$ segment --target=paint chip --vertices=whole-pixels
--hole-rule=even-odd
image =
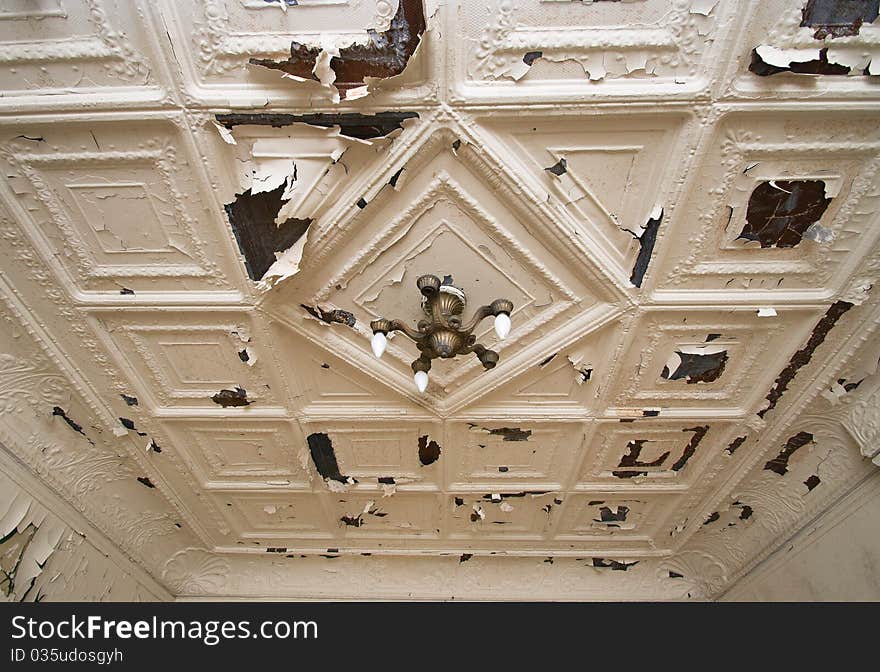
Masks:
[[[250,405],[252,402],[248,400],[246,390],[237,386],[234,390],[223,389],[210,398],[213,402],[225,408],[230,407],[241,407]]]

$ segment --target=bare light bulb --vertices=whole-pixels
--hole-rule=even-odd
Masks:
[[[424,393],[427,387],[428,383],[428,376],[427,372],[423,371],[417,371],[414,375],[414,381],[417,388],[420,393]]]
[[[371,345],[373,353],[377,358],[381,358],[387,347],[387,336],[382,332],[375,332],[371,339]]]
[[[509,315],[505,313],[500,313],[495,316],[494,324],[494,328],[497,335],[501,340],[505,339],[509,334],[511,327],[511,321]]]

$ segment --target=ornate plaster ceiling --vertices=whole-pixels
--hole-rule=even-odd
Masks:
[[[175,596],[678,599],[715,597],[798,528],[870,473],[878,446],[878,321],[880,120],[874,56],[880,64],[876,3],[865,2],[860,20],[835,18],[834,2],[698,0],[426,2],[315,0],[206,0],[200,3],[85,0],[1,2],[0,192],[1,298],[0,434],[7,459],[83,516],[73,527],[105,538],[139,571]],[[418,320],[417,276],[448,275],[469,292],[469,309],[500,296],[515,302],[511,337],[498,345],[488,321],[478,335],[502,357],[490,372],[468,357],[436,363],[425,395],[414,390],[409,367],[416,347],[398,335],[381,361],[371,355],[369,321],[379,316]],[[5,506],[10,530],[34,521]]]

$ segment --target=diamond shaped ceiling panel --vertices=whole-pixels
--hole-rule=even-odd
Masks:
[[[431,272],[467,290],[468,304],[465,314],[499,297],[513,300],[516,328],[503,346],[505,357],[502,367],[526,366],[536,355],[535,334],[560,329],[554,340],[569,339],[606,321],[616,311],[597,297],[611,297],[618,290],[588,261],[583,272],[574,272],[556,263],[545,242],[549,235],[522,222],[521,215],[488,186],[481,175],[454,151],[448,131],[430,139],[433,158],[420,156],[416,166],[406,166],[406,183],[383,189],[363,208],[352,208],[357,228],[346,242],[333,241],[340,252],[323,260],[320,268],[305,268],[291,279],[276,284],[262,306],[284,323],[296,327],[320,345],[346,348],[377,374],[391,364],[398,376],[386,378],[406,395],[439,409],[449,409],[463,402],[471,403],[498,382],[488,381],[477,359],[450,362],[438,361],[431,373],[432,383],[426,397],[415,397],[410,389],[409,363],[419,355],[415,347],[402,336],[391,340],[385,360],[374,362],[369,354],[369,321],[381,316],[396,316],[414,326],[423,316],[414,280],[420,275]],[[300,320],[307,307],[345,311],[356,317],[354,325],[328,327],[319,320]],[[490,349],[499,345],[488,321],[474,333]],[[314,249],[323,245],[320,230],[309,244]],[[437,138],[451,143],[442,148]],[[519,209],[530,206],[526,199]]]

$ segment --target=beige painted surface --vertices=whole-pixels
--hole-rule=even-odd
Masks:
[[[808,525],[752,572],[727,591],[721,599],[727,601],[876,601],[880,599],[880,474],[874,474],[853,493],[831,507],[814,522]]]
[[[880,537],[877,533],[880,519],[880,474],[874,474],[854,492],[827,510],[815,521],[809,524],[721,597],[725,601],[880,601]]]
[[[426,2],[426,31],[402,75],[345,89],[336,56],[395,24],[395,0],[304,0],[292,7],[258,1],[11,0],[0,7],[0,437],[4,455],[96,529],[167,597],[678,600],[714,599],[876,468],[880,429],[880,247],[880,92],[875,81],[880,25],[865,22],[858,35],[817,40],[801,22],[802,0],[699,0]],[[500,344],[488,321],[475,333],[502,358],[488,373],[472,356],[435,363],[425,395],[412,384],[413,344],[396,335],[381,360],[371,355],[369,322],[380,315],[413,323],[421,316],[415,278],[424,273],[452,276],[470,295],[466,317],[481,303],[507,297],[515,303],[511,336]],[[754,190],[821,182],[826,208],[792,248],[744,240]],[[282,190],[261,240],[289,218],[312,221],[296,244],[280,246],[265,277],[250,277],[225,208],[250,194]],[[757,46],[768,63],[808,56],[827,42],[829,64],[849,64],[849,75],[755,74],[748,69]],[[315,54],[314,78],[293,76],[250,62],[284,60],[294,41]],[[349,117],[303,119],[303,115],[407,115],[384,134],[357,138]],[[326,479],[317,470],[307,437],[329,437],[342,479]],[[702,381],[675,374],[684,357],[724,355],[724,365]],[[289,115],[280,125],[224,122],[228,114]],[[244,389],[248,405],[222,407],[213,397]],[[353,325],[314,318],[333,309],[352,313]],[[62,534],[48,562],[75,558]],[[423,465],[418,445],[438,444],[440,459]],[[644,245],[645,277],[634,272]]]

